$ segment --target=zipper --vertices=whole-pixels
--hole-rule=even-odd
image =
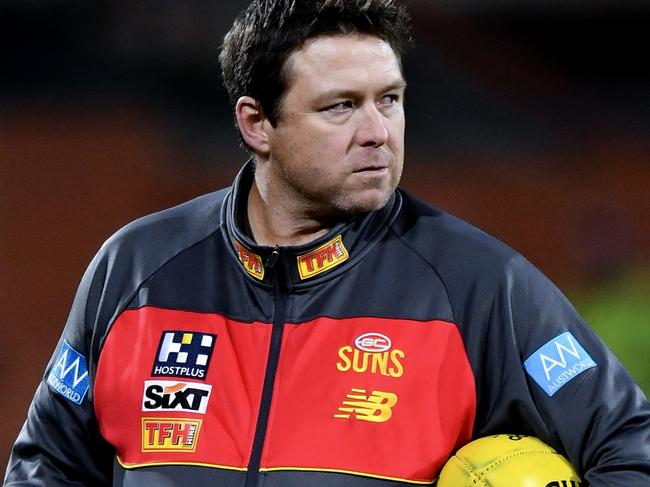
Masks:
[[[282,266],[275,267],[280,257],[280,248],[277,245],[267,259],[265,267],[274,271],[274,314],[270,344],[261,398],[255,432],[246,478],[245,487],[257,487],[260,478],[259,471],[262,452],[267,429],[275,379],[278,365],[286,312],[287,295]]]

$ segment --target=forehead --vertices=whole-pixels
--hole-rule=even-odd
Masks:
[[[374,36],[358,34],[321,36],[309,40],[288,58],[286,67],[288,83],[287,94],[296,90],[316,96],[325,91],[339,90],[372,89],[390,85],[400,85],[404,83],[399,62],[391,46],[386,42]]]

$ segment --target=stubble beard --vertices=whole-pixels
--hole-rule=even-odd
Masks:
[[[363,200],[359,200],[359,198],[355,198],[355,194],[351,194],[348,192],[342,192],[332,198],[332,203],[331,208],[337,213],[349,217],[355,216],[355,215],[379,210],[385,206],[390,199],[397,185],[397,181],[390,183],[386,188],[381,190],[381,194],[378,196],[369,197]],[[394,177],[391,173],[391,179],[399,179]]]
[[[372,181],[365,187],[347,189],[339,186],[335,187],[325,188],[321,191],[314,191],[310,189],[318,186],[311,181],[295,177],[286,171],[282,164],[275,164],[274,169],[277,178],[283,181],[286,190],[283,196],[285,204],[294,205],[297,209],[301,207],[305,216],[332,221],[346,220],[359,214],[375,211],[384,207],[390,199],[400,181],[402,170],[402,165],[396,162],[392,155],[389,167],[388,182],[382,183],[382,188],[373,188]],[[369,195],[362,199],[358,194],[366,191],[380,192],[380,195]]]

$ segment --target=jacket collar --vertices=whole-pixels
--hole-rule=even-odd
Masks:
[[[401,204],[401,196],[395,191],[386,205],[377,211],[360,214],[335,226],[327,234],[305,245],[275,247],[258,245],[245,230],[248,193],[253,182],[254,174],[254,164],[251,158],[240,170],[224,203],[222,218],[224,235],[229,241],[233,257],[237,260],[237,264],[248,277],[255,282],[269,286],[280,284],[289,288],[308,286],[336,276],[353,266],[386,232],[390,224],[399,211]]]

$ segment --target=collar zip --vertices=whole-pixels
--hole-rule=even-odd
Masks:
[[[242,216],[246,210],[247,195],[254,178],[253,164],[250,160],[243,167],[237,176],[223,209],[222,217],[225,224],[221,229],[230,241],[241,266],[255,280],[272,287],[279,276],[287,288],[318,282],[325,276],[337,274],[347,267],[348,263],[367,250],[369,244],[376,241],[378,234],[385,232],[392,219],[399,211],[401,199],[398,192],[391,198],[386,206],[380,210],[355,217],[338,225],[327,234],[307,245],[282,247],[258,245],[242,227]]]

